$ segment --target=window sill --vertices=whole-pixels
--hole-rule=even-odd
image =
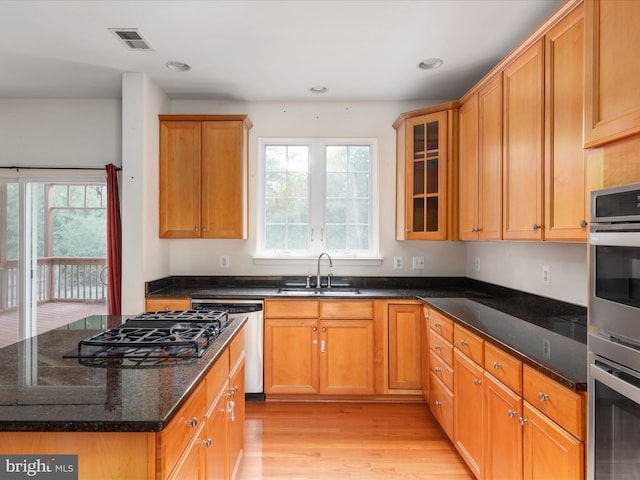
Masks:
[[[252,257],[254,265],[316,265],[319,257],[265,257],[255,256]],[[333,266],[378,266],[382,265],[384,259],[376,257],[332,257]],[[326,258],[323,258],[323,263],[326,262]]]

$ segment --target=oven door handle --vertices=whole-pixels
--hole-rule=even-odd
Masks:
[[[590,364],[590,376],[595,379],[624,396],[632,400],[638,404],[640,404],[640,389],[613,375],[604,369],[594,364]]]
[[[639,247],[638,236],[639,231],[631,232],[627,231],[625,232],[607,231],[605,232],[599,231],[589,233],[589,244],[593,245],[602,246]]]

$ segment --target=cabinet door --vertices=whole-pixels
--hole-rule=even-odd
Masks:
[[[191,298],[146,298],[146,311],[158,311],[181,310],[189,310],[191,307]]]
[[[524,436],[523,459],[524,463],[523,476],[525,480],[549,479],[584,480],[584,444],[576,439],[552,421],[524,401],[524,418],[526,422],[523,428]]]
[[[244,432],[245,410],[245,361],[243,355],[241,360],[230,373],[229,386],[229,394],[227,398],[228,432],[229,471],[227,478],[235,478],[238,470],[244,449]]]
[[[478,148],[479,144],[478,133],[478,95],[474,94],[461,105],[459,112],[459,196],[460,200],[459,211],[459,240],[478,240],[478,182],[479,178],[478,165]]]
[[[406,202],[405,211],[406,239],[429,240],[447,240],[447,194],[448,147],[447,143],[448,111],[443,111],[408,119],[406,127],[406,166],[405,175]]]
[[[508,240],[542,240],[543,194],[543,159],[544,85],[543,70],[544,66],[543,47],[543,40],[540,40],[526,51],[504,70],[503,99],[504,103],[503,148],[503,239]]]
[[[422,397],[427,403],[429,399],[429,376],[430,364],[429,360],[430,356],[429,351],[429,342],[428,338],[429,332],[428,318],[429,314],[429,310],[425,307],[422,308],[423,314],[421,320],[421,379]]]
[[[227,384],[225,379],[225,387],[223,392],[219,396],[211,410],[209,411],[207,423],[207,443],[210,441],[206,450],[206,478],[209,480],[219,480],[225,478],[226,472],[229,468],[227,454],[227,414],[226,410],[227,402]]]
[[[483,450],[483,391],[482,387],[483,369],[456,349],[454,351],[454,429],[454,444],[462,457],[477,478],[482,478]]]
[[[200,122],[194,121],[160,121],[160,164],[159,168],[160,184],[159,188],[160,198],[159,213],[160,211],[159,236],[165,238],[200,238],[201,188],[201,131]]]
[[[202,237],[211,238],[246,238],[246,218],[247,160],[245,144],[246,140],[243,122],[237,121],[204,121],[202,127]]]
[[[522,415],[522,399],[490,375],[485,372],[483,389],[484,397],[485,428],[484,443],[485,447],[484,480],[522,480],[522,429],[518,420]]]
[[[478,163],[478,225],[478,239],[483,240],[498,240],[502,238],[502,101],[502,74],[497,74],[478,94],[478,148],[479,154]]]
[[[583,104],[583,49],[584,35],[583,6],[581,5],[546,34],[545,41],[545,95],[546,99],[545,110],[545,209],[544,236],[545,240],[577,240],[586,241],[588,210],[586,167],[582,136]]]
[[[198,434],[187,448],[176,468],[170,474],[166,480],[172,480],[191,479],[195,480],[204,478],[206,470],[205,461],[206,456],[205,445],[203,442],[203,437],[206,429],[203,424],[198,430]]]
[[[422,376],[421,371],[421,326],[424,322],[421,305],[401,305],[389,305],[388,309],[389,317],[389,389],[420,389]]]
[[[265,349],[264,368],[264,383],[265,393],[319,393],[318,364],[318,343],[317,320],[313,319],[266,319],[265,323],[264,340]]]
[[[319,345],[317,351],[320,358],[320,394],[374,394],[374,339],[373,320],[328,320],[320,322],[320,328]]]
[[[640,82],[640,63],[634,60],[640,49],[640,3],[635,0],[618,0],[614,1],[590,0],[585,3],[585,25],[586,29],[585,44],[586,59],[585,70],[585,92],[584,127],[585,149],[607,143],[640,132],[640,90],[637,86]]]

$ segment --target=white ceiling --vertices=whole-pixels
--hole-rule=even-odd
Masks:
[[[0,2],[0,98],[121,98],[121,74],[127,71],[144,72],[172,98],[259,101],[337,100],[341,101],[458,99],[561,4],[562,0],[222,0],[185,1],[161,0],[129,1],[122,0],[18,1],[4,0]],[[128,51],[107,28],[138,28],[154,51]],[[419,62],[432,56],[444,59],[441,69],[430,71],[417,68]],[[165,62],[173,60],[191,64],[191,71],[179,74],[166,69]],[[329,88],[326,94],[313,94],[308,88],[320,85]]]

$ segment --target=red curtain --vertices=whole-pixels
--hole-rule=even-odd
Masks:
[[[117,315],[121,314],[121,285],[122,273],[121,269],[122,259],[122,243],[120,211],[118,187],[117,175],[118,167],[112,164],[106,164],[107,178],[107,257],[109,315]]]

